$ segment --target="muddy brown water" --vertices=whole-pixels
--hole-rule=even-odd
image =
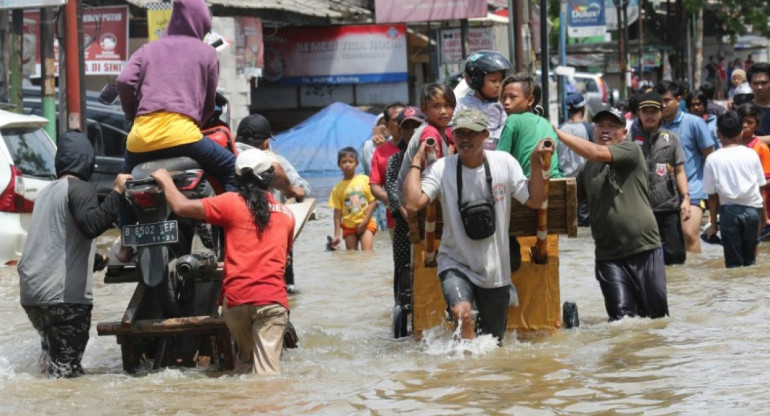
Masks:
[[[550,336],[521,341],[510,335],[501,349],[485,337],[461,347],[444,328],[427,331],[424,341],[391,338],[392,279],[388,233],[378,234],[373,253],[324,252],[333,217],[323,201],[318,202],[318,220],[308,223],[295,245],[296,284],[302,291],[291,297],[291,318],[300,336],[300,348],[283,354],[283,375],[264,377],[224,374],[196,369],[141,370],[137,375],[123,374],[119,346],[113,337],[97,337],[95,323],[120,319],[133,290],[133,284],[104,285],[101,272],[95,279],[92,333],[83,361],[87,376],[76,379],[48,380],[38,372],[39,341],[18,302],[18,277],[14,268],[0,268],[0,315],[4,328],[0,333],[0,414],[50,414],[159,414],[190,415],[232,414],[409,415],[456,415],[693,414],[770,414],[770,272],[770,243],[761,244],[757,267],[727,270],[722,267],[721,246],[705,246],[703,254],[689,258],[686,265],[667,268],[670,317],[658,320],[630,319],[608,324],[599,287],[593,276],[593,244],[587,229],[581,229],[577,239],[562,238],[560,250],[561,299],[577,302],[582,326]],[[102,247],[111,243],[114,233],[99,238]],[[329,189],[322,189],[319,199],[325,200]]]

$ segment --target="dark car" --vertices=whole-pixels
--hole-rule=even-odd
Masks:
[[[98,100],[98,92],[89,91],[86,95],[86,120],[87,124],[86,133],[96,152],[96,164],[94,173],[89,181],[95,186],[100,199],[104,198],[113,187],[114,178],[122,169],[127,135],[130,130],[130,123],[126,120],[119,104],[109,105],[101,104]],[[36,87],[26,87],[23,92],[23,102],[25,114],[41,115],[42,109],[40,88]],[[57,118],[58,116],[58,91],[57,93]],[[57,126],[57,131],[61,131]]]

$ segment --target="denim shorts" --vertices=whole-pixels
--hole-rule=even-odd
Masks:
[[[502,341],[507,325],[507,315],[510,292],[508,285],[497,288],[484,288],[474,285],[464,273],[456,269],[442,271],[439,275],[445,300],[450,309],[461,302],[467,302],[474,306],[478,312],[477,321],[477,332],[483,334],[492,334]]]

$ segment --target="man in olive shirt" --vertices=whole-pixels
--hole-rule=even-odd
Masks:
[[[604,296],[606,308],[610,321],[618,320],[626,316],[638,316],[656,318],[668,316],[665,265],[657,224],[650,203],[646,165],[642,151],[637,144],[624,140],[626,134],[625,121],[620,111],[607,106],[594,116],[595,127],[593,143],[557,130],[558,139],[587,161],[578,174],[578,199],[589,201],[592,234],[596,245],[596,260],[595,272]]]

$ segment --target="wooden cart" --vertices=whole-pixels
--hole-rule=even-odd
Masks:
[[[234,347],[224,320],[219,315],[218,306],[222,288],[222,270],[218,269],[211,273],[186,280],[179,298],[183,300],[185,317],[165,318],[153,292],[161,287],[149,288],[137,279],[137,275],[133,267],[115,268],[105,276],[105,284],[134,283],[136,287],[121,320],[108,322],[100,322],[97,326],[98,336],[115,336],[120,345],[124,371],[134,373],[142,362],[151,362],[153,369],[170,366],[209,367],[222,371],[234,369]],[[307,199],[301,203],[287,204],[295,216],[294,239],[298,236],[307,220],[312,217],[315,207],[315,199]],[[297,336],[290,322],[284,337],[284,347],[297,348]]]
[[[536,264],[532,259],[531,251],[537,239],[537,211],[513,201],[509,234],[518,239],[521,249],[521,267],[510,275],[519,295],[519,306],[508,308],[508,329],[523,332],[555,331],[562,327],[562,308],[559,289],[559,253],[558,249],[559,235],[564,234],[570,237],[577,237],[577,211],[576,184],[574,178],[551,179],[548,199],[547,232],[548,260],[543,264]],[[424,330],[448,323],[447,308],[441,289],[436,266],[426,266],[425,256],[426,248],[424,215],[410,219],[410,234],[413,250],[413,261],[412,326],[414,337],[420,339]],[[440,211],[437,215],[436,240],[440,242],[442,224]],[[400,318],[394,314],[394,324],[396,328],[406,326],[404,322],[396,322]]]

